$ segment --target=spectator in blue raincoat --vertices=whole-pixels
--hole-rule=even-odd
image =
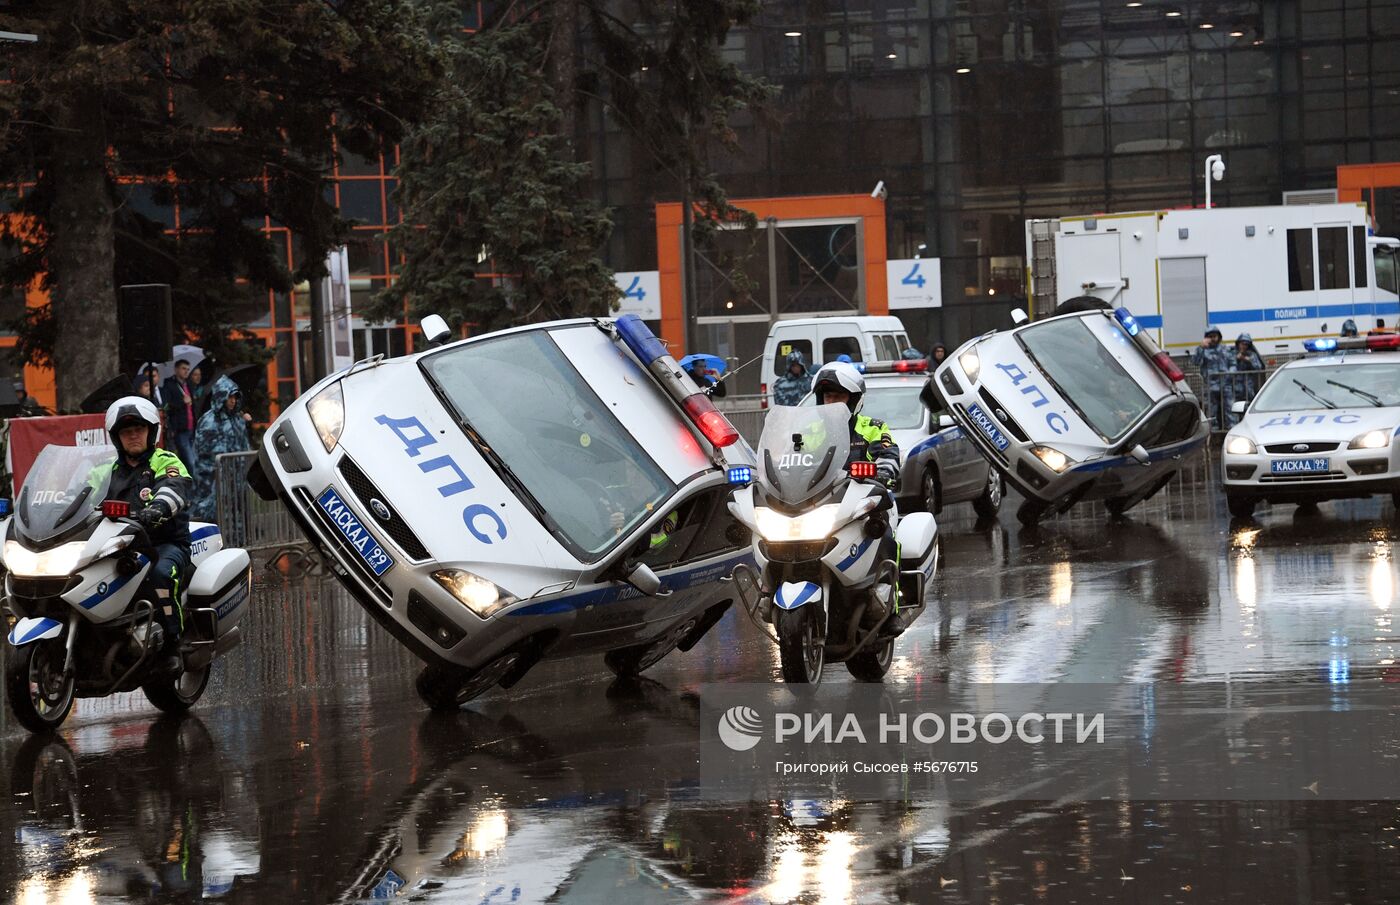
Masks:
[[[1243,332],[1236,339],[1232,366],[1236,374],[1233,383],[1232,401],[1251,401],[1258,392],[1264,377],[1264,363],[1253,342],[1251,334]],[[1236,423],[1238,419],[1231,415],[1231,424]]]
[[[1223,430],[1229,428],[1228,415],[1233,399],[1233,381],[1229,373],[1233,370],[1233,356],[1221,343],[1223,336],[1219,329],[1213,326],[1205,331],[1202,344],[1192,351],[1190,356],[1192,363],[1198,367],[1202,378],[1205,395],[1206,412],[1213,430]]]
[[[196,461],[193,469],[195,482],[195,500],[191,510],[191,518],[203,521],[214,521],[216,512],[215,489],[215,474],[216,458],[219,454],[246,451],[250,449],[247,424],[252,418],[241,409],[241,394],[237,384],[224,374],[215,380],[210,392],[210,406],[198,422],[195,433]]]
[[[786,358],[787,368],[783,376],[777,379],[774,385],[774,401],[776,405],[795,406],[811,391],[812,377],[806,366],[804,357],[801,352],[793,351]]]

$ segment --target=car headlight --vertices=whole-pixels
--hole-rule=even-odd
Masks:
[[[1391,442],[1392,430],[1371,430],[1352,439],[1348,445],[1348,449],[1381,449],[1389,446]]]
[[[1250,439],[1242,435],[1232,435],[1226,439],[1225,448],[1225,452],[1235,455],[1247,455],[1256,453],[1257,447],[1255,443]]]
[[[31,551],[15,539],[4,541],[3,556],[5,565],[13,574],[23,577],[57,577],[70,575],[77,571],[85,542],[72,542],[44,551]]]
[[[1037,445],[1031,447],[1030,451],[1040,459],[1048,468],[1057,473],[1062,473],[1075,461],[1065,454],[1051,447]]]
[[[436,581],[479,618],[486,619],[507,606],[516,602],[518,598],[502,589],[490,581],[467,571],[453,569],[437,570],[431,575]]]
[[[970,381],[976,382],[980,373],[980,357],[974,348],[966,351],[959,356],[959,363]]]
[[[770,542],[823,540],[828,536],[834,527],[840,504],[828,504],[794,517],[789,517],[768,507],[755,507],[755,519],[760,536]]]
[[[317,431],[327,453],[331,452],[337,444],[344,427],[344,412],[343,395],[340,381],[336,381],[321,391],[308,402],[307,409],[308,415]]]

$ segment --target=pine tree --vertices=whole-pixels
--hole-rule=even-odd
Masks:
[[[323,270],[326,251],[344,242],[349,227],[325,197],[333,150],[373,156],[384,141],[396,141],[423,105],[437,77],[421,20],[409,0],[78,0],[58,4],[33,0],[12,4],[7,28],[38,34],[39,43],[7,50],[14,80],[0,86],[0,166],[10,178],[30,185],[10,206],[24,217],[6,221],[2,238],[20,253],[0,268],[0,280],[17,286],[40,274],[51,294],[51,308],[28,318],[20,350],[49,359],[55,367],[61,408],[73,407],[86,392],[118,371],[115,296],[117,282],[172,282],[177,322],[208,344],[222,338],[230,305],[253,291],[288,290],[296,281]],[[174,240],[151,218],[126,204],[132,182],[153,185],[156,205],[179,203],[181,233]],[[288,272],[261,231],[266,217],[296,233],[303,250],[296,273]]]

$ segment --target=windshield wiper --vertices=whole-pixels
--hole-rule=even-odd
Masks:
[[[1385,403],[1377,396],[1369,392],[1329,379],[1326,383],[1346,390],[1364,398],[1371,402],[1374,407],[1384,407]]]
[[[1320,395],[1314,390],[1295,378],[1291,381],[1315,400],[1319,402],[1325,407],[1329,409],[1334,409],[1338,406]]]

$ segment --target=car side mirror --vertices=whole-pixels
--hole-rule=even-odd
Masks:
[[[1247,402],[1242,400],[1233,402],[1231,409],[1232,414],[1241,415],[1245,413],[1247,406]]]
[[[921,402],[932,414],[940,411],[942,407],[937,399],[932,386],[932,376],[930,376],[921,390],[919,398]]]
[[[1128,456],[1136,461],[1140,464],[1145,466],[1150,463],[1150,457],[1146,449],[1140,443],[1128,451]]]
[[[644,563],[636,563],[630,567],[625,576],[624,581],[643,594],[650,597],[669,596],[669,591],[663,593],[661,580],[649,566]]]
[[[941,430],[951,428],[956,426],[956,423],[950,415],[944,414],[938,415],[938,428]]]
[[[1011,315],[1012,323],[1018,326],[1028,321],[1029,319],[1028,314],[1021,308],[1012,309]]]

